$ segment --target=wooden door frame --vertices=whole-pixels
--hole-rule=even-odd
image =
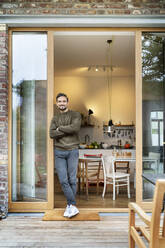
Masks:
[[[55,31],[101,31],[99,32],[108,31],[121,31],[126,32],[130,31],[135,33],[135,71],[136,105],[136,190],[136,202],[146,209],[151,209],[153,203],[149,202],[143,202],[142,195],[142,129],[142,59],[139,55],[142,51],[141,38],[142,32],[150,32],[161,31],[165,32],[165,28],[121,28],[107,27],[95,28],[97,27],[89,28],[70,28],[72,27],[64,28],[58,28],[52,27],[42,28],[26,28],[20,27],[16,28],[9,28],[9,107],[8,111],[9,115],[9,130],[8,134],[9,154],[9,165],[8,169],[9,185],[9,211],[16,212],[42,212],[47,209],[54,209],[54,166],[53,145],[53,141],[49,137],[49,131],[47,127],[47,147],[48,151],[47,153],[48,191],[48,202],[43,203],[19,202],[12,202],[11,199],[11,143],[12,139],[11,134],[12,134],[11,129],[11,91],[12,72],[11,49],[11,44],[12,32],[17,31],[27,32],[34,31],[43,32],[47,32],[48,38],[48,97],[48,101],[47,108],[48,112],[47,119],[47,124],[49,127],[53,113],[54,93],[54,40],[53,36]],[[127,212],[129,208],[97,208],[98,211],[103,212]],[[94,208],[89,208],[90,211]]]
[[[136,123],[136,188],[138,188],[138,191],[136,191],[136,201],[143,209],[151,211],[152,209],[152,202],[149,202],[143,201],[143,189],[142,191],[143,185],[142,175],[143,171],[142,164],[143,144],[143,133],[142,106],[142,57],[137,55],[142,53],[142,33],[145,32],[165,32],[165,28],[151,28],[149,29],[140,29],[140,30],[136,32],[136,40],[135,44],[136,46],[135,50],[136,54],[135,68],[136,76]]]
[[[12,152],[12,33],[18,31],[10,29],[9,32],[9,58],[8,56],[9,64],[9,92],[8,111],[9,115],[8,121],[9,125],[8,132],[8,155],[9,153],[8,160],[8,177],[9,199],[9,212],[26,212],[30,211],[35,212],[42,212],[45,210],[54,208],[54,187],[51,186],[54,185],[54,171],[53,150],[53,140],[49,138],[49,127],[51,119],[53,115],[54,90],[54,42],[53,31],[42,30],[47,33],[47,46],[48,50],[47,57],[47,201],[43,202],[12,202],[12,191],[11,193],[12,185],[12,179],[11,175],[12,171],[12,165],[11,160]],[[23,30],[29,32],[34,30]]]

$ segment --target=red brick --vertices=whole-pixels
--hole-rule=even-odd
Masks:
[[[2,117],[6,116],[6,113],[1,111],[0,112],[0,117]]]
[[[0,54],[7,54],[8,53],[6,48],[0,48]]]
[[[7,67],[0,64],[0,71],[6,71]]]
[[[25,2],[27,3],[21,3],[19,4],[19,8],[36,8],[36,4],[33,2],[34,3],[29,3]]]
[[[150,4],[146,4],[146,8],[151,8],[152,9],[156,8],[160,8],[161,10],[162,6],[160,3],[148,3]]]
[[[1,37],[5,37],[8,38],[8,34],[3,31],[0,31],[0,35]]]
[[[5,76],[7,75],[7,71],[0,71],[0,77]]]
[[[6,117],[0,117],[0,121],[6,121]]]
[[[7,101],[3,99],[3,101],[0,97],[0,105],[6,104],[4,103]]]
[[[2,182],[7,182],[8,180],[9,179],[5,177],[1,177],[0,180]]]
[[[8,108],[7,110],[7,106],[2,106],[2,111],[6,111],[7,113]]]
[[[6,88],[4,89],[0,89],[0,96],[1,94],[2,93],[7,93],[7,89]]]
[[[112,3],[112,5],[110,2],[109,4],[105,4],[106,9],[107,8],[116,9],[125,9],[126,7],[126,5],[121,3],[122,4],[117,3],[117,4]]]
[[[5,83],[7,81],[7,77],[5,78],[1,78],[0,76],[0,83]]]
[[[104,15],[105,14],[105,10],[104,9],[100,9],[100,11],[98,8],[97,13],[99,15]]]
[[[0,54],[0,60],[6,60],[7,62],[8,58],[7,54]]]
[[[2,84],[2,88],[8,88],[8,84],[4,83]]]

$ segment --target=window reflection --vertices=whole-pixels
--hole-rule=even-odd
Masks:
[[[151,132],[152,146],[163,146],[163,111],[155,111],[151,112]]]
[[[12,201],[45,201],[47,198],[47,168],[46,159],[47,155],[46,138],[47,128],[46,124],[47,120],[47,35],[38,33],[26,33],[14,32],[12,39],[12,62],[13,66],[12,83]]]

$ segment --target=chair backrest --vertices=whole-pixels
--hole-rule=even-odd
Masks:
[[[100,172],[99,163],[100,165],[100,160],[97,160],[97,157],[95,158],[90,159],[90,155],[89,158],[81,159],[79,159],[79,164],[81,164],[81,163],[85,165],[86,162],[87,166],[86,168],[88,172],[93,172],[95,171],[99,173]],[[100,159],[99,155],[98,158]]]
[[[165,187],[165,180],[160,179],[156,181],[156,186],[154,194],[153,204],[152,211],[151,224],[150,231],[151,229],[150,236],[151,238],[150,243],[150,247],[159,247],[159,236],[160,228],[161,216],[162,204],[164,199]],[[165,232],[165,220],[164,218],[163,227],[163,231]],[[165,233],[163,234],[165,235]]]
[[[153,158],[160,160],[160,153],[153,152],[149,152],[149,157],[155,159]]]
[[[115,172],[124,172],[128,174],[130,171],[129,165],[129,161],[116,161],[115,160],[114,165]]]
[[[114,162],[113,164],[114,160],[114,157],[112,156],[103,156],[102,159],[103,168],[104,172],[104,176],[111,174],[114,175],[115,172],[114,167]]]

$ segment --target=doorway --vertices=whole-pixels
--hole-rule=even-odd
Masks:
[[[91,154],[101,154],[112,155],[114,150],[120,154],[129,154],[130,158],[135,158],[136,154],[135,143],[135,126],[136,128],[135,111],[135,32],[70,32],[54,32],[54,56],[55,60],[54,93],[55,97],[60,92],[66,93],[70,100],[70,108],[81,113],[82,117],[82,126],[79,133],[80,139],[80,146],[79,153],[81,157],[84,153]],[[102,168],[100,173],[99,192],[97,192],[96,185],[96,180],[89,181],[88,188],[89,194],[87,199],[85,188],[79,184],[79,191],[77,195],[77,203],[79,207],[86,208],[127,208],[129,201],[135,201],[136,187],[135,180],[136,176],[135,161],[128,162],[131,184],[131,198],[128,199],[126,186],[122,188],[116,200],[112,201],[112,188],[109,184],[104,198],[102,198],[103,187],[104,185]],[[55,208],[65,207],[66,203],[58,181],[57,175],[55,171]],[[108,123],[111,118],[114,124],[112,133],[106,133]],[[57,111],[56,106],[54,101],[54,111]],[[126,143],[128,143],[128,147],[124,148]]]
[[[164,45],[164,29],[132,29],[131,32],[127,30],[115,32],[108,28],[105,33],[101,28],[96,32],[92,29],[81,29],[81,32],[68,28],[68,33],[61,28],[61,32],[57,28],[47,29],[35,29],[25,28],[25,33],[22,29],[16,28],[9,29],[9,211],[42,211],[56,207],[62,207],[65,202],[61,197],[58,202],[56,191],[54,195],[54,185],[55,187],[55,192],[58,188],[54,179],[53,143],[49,136],[49,127],[53,112],[54,95],[63,89],[69,93],[71,103],[70,108],[80,111],[85,116],[80,136],[81,143],[89,142],[88,152],[94,153],[100,150],[92,147],[100,145],[101,141],[111,146],[116,138],[112,134],[110,138],[106,133],[107,124],[110,115],[115,123],[135,127],[134,140],[136,139],[136,170],[132,174],[132,184],[136,193],[136,201],[145,208],[151,209],[152,191],[150,186],[143,182],[142,177],[144,166],[150,167],[152,173],[158,172],[163,173],[164,165]],[[14,57],[13,35],[30,35],[47,35],[46,44],[46,50],[41,52],[40,55],[47,53],[47,63],[43,59],[44,65],[43,69],[47,71],[46,76],[40,85],[38,81],[43,72],[34,78],[28,77],[33,72],[34,74],[39,63],[35,63],[33,70],[30,69],[31,63],[24,65],[25,72],[31,71],[26,80],[13,80]],[[89,198],[95,197],[94,205],[89,205],[89,201],[86,200],[84,192],[80,192],[79,199],[83,201],[81,207],[87,207],[94,208],[99,201],[101,211],[127,211],[127,204],[123,205],[115,205],[118,201],[112,201],[112,192],[110,186],[103,200],[101,196],[104,184],[100,183],[98,196],[97,197],[95,184],[89,184]],[[42,145],[46,147],[44,158],[45,165],[39,164],[41,167],[39,173],[47,181],[43,184],[39,180],[39,176],[35,164],[35,159],[41,158],[35,156],[35,148],[41,149],[40,145],[31,147],[28,143],[41,135],[37,134],[34,139],[35,127],[39,124],[34,117],[40,118],[35,111],[36,103],[39,104],[38,108],[40,112],[42,102],[46,111],[43,115],[43,122],[46,127],[43,134],[44,135],[46,144],[41,142]],[[117,47],[120,59],[116,61],[117,56],[112,52],[111,60],[112,64],[112,69],[110,75],[105,75],[103,66],[103,71],[96,75],[96,66],[105,64],[106,60],[106,52],[102,46],[109,40],[113,40],[116,45],[117,36],[121,36]],[[135,84],[131,84],[131,80],[126,80],[128,71],[122,69],[128,67],[124,59],[125,50],[123,48],[124,44],[129,45],[132,53],[128,59],[130,59],[130,67],[133,73],[131,77],[135,77],[136,85],[136,98],[135,95]],[[151,68],[154,73],[154,68],[148,67],[144,67],[145,53],[150,55],[150,61],[154,61],[154,65],[158,66],[160,70],[159,74],[154,74],[156,78],[151,78]],[[32,128],[29,137],[27,134],[28,130],[27,123],[24,123],[24,115],[33,117],[34,122],[29,122]],[[130,104],[130,99],[135,100],[134,107],[134,115],[128,116],[125,105],[130,108],[131,114],[132,101]],[[121,76],[119,81],[114,75],[116,65],[125,76]],[[123,96],[134,91],[134,99],[131,94],[127,97],[126,102],[122,102],[122,112],[119,106]],[[78,54],[81,59],[81,65],[75,54],[75,58],[67,59],[70,52]],[[128,204],[125,190],[122,190],[117,199],[126,199]],[[148,162],[158,161],[158,171],[154,170],[154,163],[146,163],[146,156],[150,161]],[[149,152],[155,152],[160,154],[159,159],[151,158]],[[24,51],[16,57],[20,62],[25,60]],[[44,98],[46,97],[46,102],[36,95],[42,95],[41,88],[45,88]],[[119,127],[115,134],[120,141],[122,133]],[[112,87],[112,95],[106,94],[106,87]],[[60,38],[63,46],[63,50],[58,51],[58,47]],[[94,47],[96,51],[100,52],[98,61],[96,59],[96,52],[91,53]],[[147,81],[144,75],[147,72],[152,82]],[[29,168],[27,153],[32,155]],[[126,142],[129,130],[125,130],[124,134]],[[131,39],[134,39],[133,45],[136,45],[133,50],[130,43]],[[145,115],[145,108],[150,110],[150,115]],[[30,99],[31,112],[27,107],[27,104]],[[44,191],[37,189],[41,183]],[[79,55],[80,50],[84,51],[83,57]],[[95,67],[95,71],[89,69],[93,64]],[[111,83],[107,84],[107,78],[112,79]],[[151,45],[147,44],[153,44],[153,52],[150,51]],[[18,97],[19,101],[13,101],[14,97]],[[111,149],[101,149],[106,153]],[[117,61],[121,61],[123,66],[118,65]],[[89,110],[94,112],[88,117]],[[82,36],[87,40],[82,43]],[[37,48],[35,52],[41,47],[36,44]],[[148,125],[143,121],[147,118]],[[60,55],[65,55],[64,61]],[[39,90],[34,94],[37,88],[38,83]],[[159,147],[154,147],[156,141]],[[96,39],[90,43],[92,37]],[[22,42],[24,50],[26,44]],[[71,51],[66,50],[68,45]],[[145,136],[146,142],[144,142],[143,134]],[[131,63],[131,58],[136,61]],[[64,81],[59,81],[62,76]],[[135,168],[134,163],[130,168]],[[101,41],[103,37],[105,38],[103,43]],[[37,42],[41,44],[41,38]],[[22,72],[18,66],[18,72]],[[123,117],[117,118],[117,114]],[[80,153],[83,153],[83,149],[80,149]],[[34,42],[35,38],[29,41]],[[122,83],[126,86],[122,88]],[[77,63],[72,64],[73,60]],[[135,152],[132,148],[131,153]],[[81,47],[77,45],[81,43]],[[125,120],[123,116],[127,116]],[[90,47],[89,51],[86,49]]]

